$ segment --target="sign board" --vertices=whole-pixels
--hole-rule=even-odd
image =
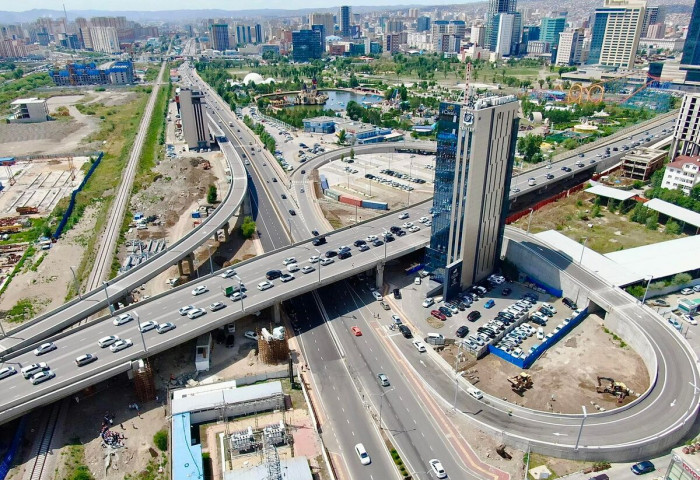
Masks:
[[[462,261],[460,260],[447,266],[445,272],[445,279],[444,296],[446,300],[450,300],[456,297],[460,293],[461,289],[462,265]]]

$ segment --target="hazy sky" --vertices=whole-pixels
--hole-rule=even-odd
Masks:
[[[330,7],[345,5],[402,5],[413,4],[430,5],[459,3],[454,0],[380,0],[375,2],[366,0],[331,1],[322,0],[164,0],[65,0],[66,10],[135,10],[142,11],[188,9],[231,9],[229,10],[276,8],[288,9]],[[13,11],[24,11],[34,9],[47,9],[62,10],[63,0],[23,0],[19,1],[1,0],[0,5],[0,10]]]

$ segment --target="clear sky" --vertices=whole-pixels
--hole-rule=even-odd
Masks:
[[[336,7],[340,5],[406,5],[410,4],[431,5],[460,3],[455,0],[380,0],[375,2],[366,0],[353,0],[333,2],[325,0],[182,0],[65,0],[66,10],[116,10],[121,11],[130,10],[143,11],[193,9],[224,9],[229,10],[252,9],[278,9],[323,8]],[[11,11],[25,11],[33,9],[47,9],[62,10],[62,0],[34,0],[8,1],[2,0],[0,4],[0,10]]]

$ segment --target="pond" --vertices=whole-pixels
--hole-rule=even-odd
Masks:
[[[353,100],[362,105],[367,106],[382,101],[383,97],[371,94],[359,94],[345,91],[329,90],[322,90],[328,96],[328,100],[321,108],[337,111],[345,110],[347,103]],[[291,108],[318,108],[318,106],[298,106],[296,107],[288,107]],[[286,99],[290,101],[294,101],[294,96],[287,96]]]

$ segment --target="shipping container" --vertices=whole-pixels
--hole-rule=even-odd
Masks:
[[[362,200],[352,197],[344,195],[340,195],[339,200],[342,204],[343,203],[359,207],[363,206],[362,205]]]
[[[327,189],[325,190],[324,191],[324,195],[334,200],[338,201],[340,196],[338,193],[332,190],[328,189]]]
[[[385,202],[378,202],[374,201],[362,200],[361,205],[364,208],[369,208],[383,210],[388,210],[388,204]]]
[[[200,212],[195,210],[194,212],[193,210],[191,214],[192,218],[201,218],[201,216]]]

